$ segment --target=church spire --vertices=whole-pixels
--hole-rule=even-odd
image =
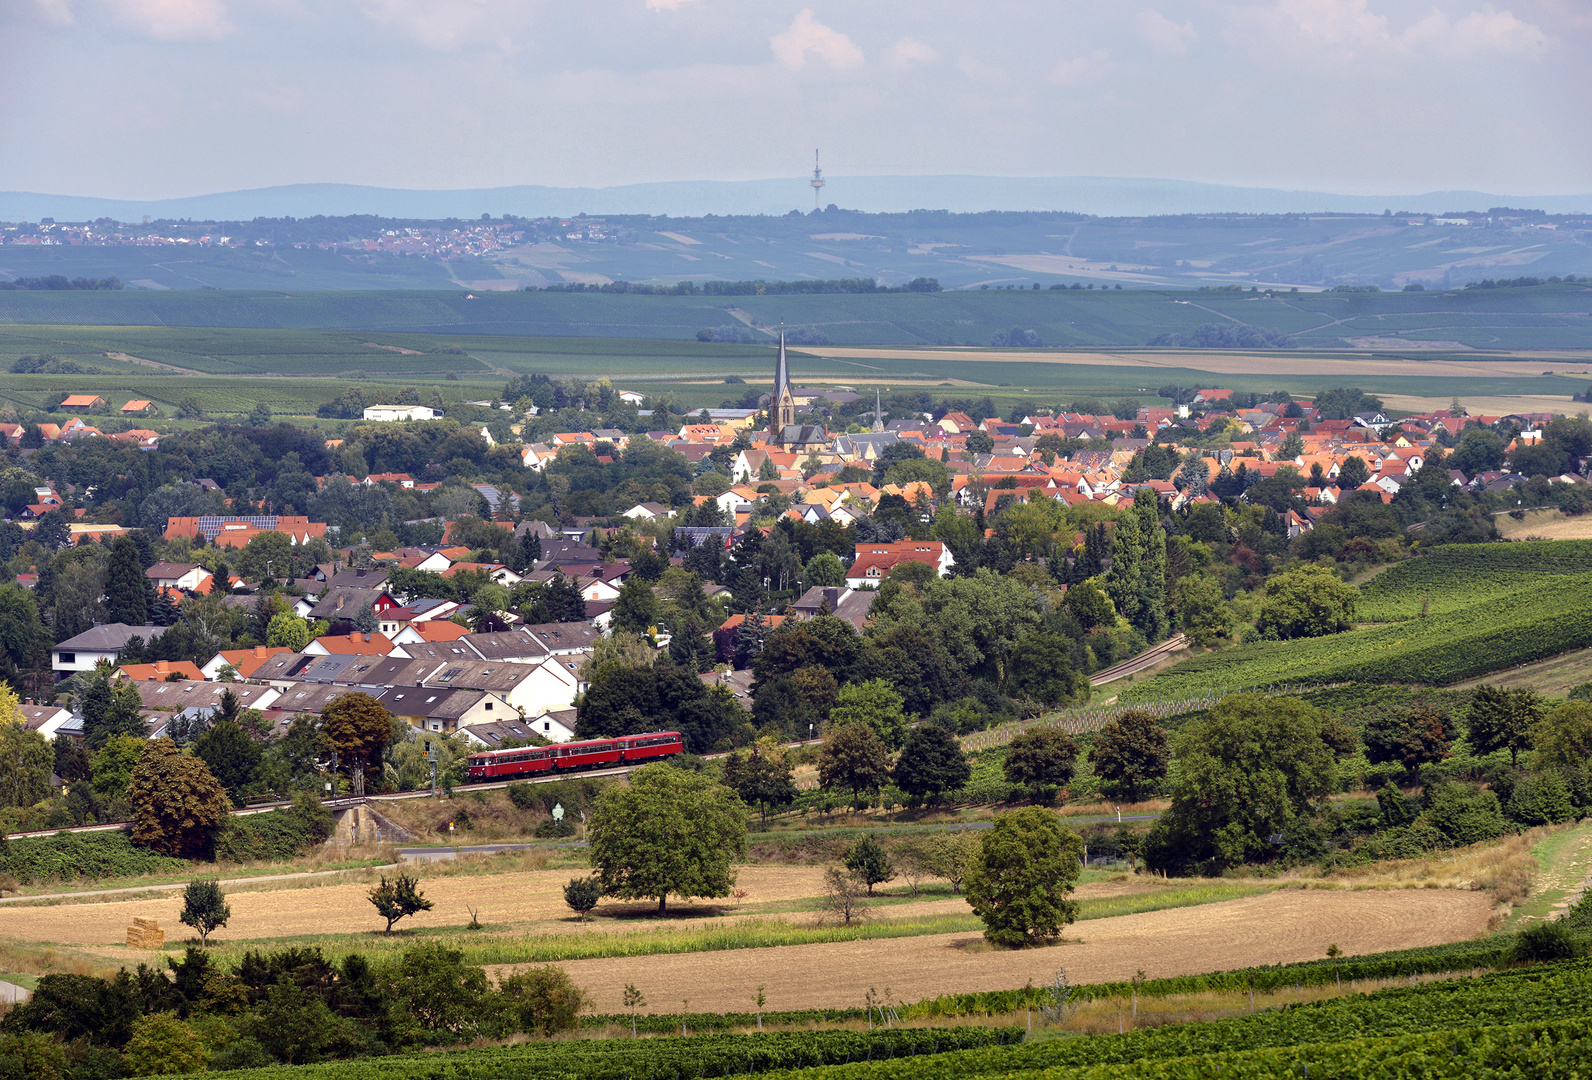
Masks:
[[[876,404],[874,412],[874,421],[871,430],[876,433],[883,432],[884,428],[882,417],[882,409],[880,399],[880,392],[876,387]]]
[[[768,440],[770,444],[783,446],[785,430],[795,425],[795,400],[790,384],[784,332],[781,328],[773,390],[771,394],[769,411],[770,423]]]

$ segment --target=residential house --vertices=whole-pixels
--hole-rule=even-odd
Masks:
[[[377,699],[390,713],[421,730],[450,733],[462,726],[468,727],[473,723],[490,722],[517,715],[500,697],[482,691],[411,686],[392,686],[377,695]]]
[[[133,399],[125,403],[121,408],[120,413],[124,416],[139,416],[152,415],[158,412],[152,401],[145,399]]]
[[[86,410],[90,411],[105,408],[107,403],[103,397],[91,394],[68,395],[60,404],[61,409],[74,410]]]
[[[402,648],[397,646],[385,635],[378,632],[365,633],[356,632],[343,635],[324,635],[311,641],[303,651],[309,655],[377,655],[386,656],[397,655],[406,659],[408,655]]]
[[[231,666],[236,679],[249,679],[266,661],[275,656],[293,653],[289,648],[257,646],[250,649],[226,650],[219,652],[199,668],[202,679],[209,681],[219,681],[223,668]]]
[[[52,647],[52,668],[58,681],[80,672],[92,672],[101,661],[117,664],[121,653],[133,638],[138,637],[147,644],[161,635],[165,628],[149,624],[139,627],[118,623],[96,624],[91,628]]]
[[[866,629],[873,604],[878,595],[876,590],[853,590],[848,588],[813,586],[791,607],[796,617],[803,620],[814,618],[827,608],[827,612],[848,622],[860,633]]]
[[[846,583],[849,588],[876,587],[895,566],[903,562],[920,562],[932,566],[938,576],[944,577],[955,562],[950,550],[942,541],[908,541],[890,543],[860,543],[856,545],[856,558],[847,573]]]
[[[145,575],[158,589],[174,589],[186,592],[209,593],[212,579],[211,571],[198,564],[180,564],[165,562],[157,562],[145,571]]]
[[[186,680],[205,681],[202,671],[190,661],[172,661],[160,660],[152,663],[120,665],[116,673],[115,678],[141,682],[180,681]]]

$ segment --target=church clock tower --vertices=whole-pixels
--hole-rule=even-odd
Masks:
[[[786,429],[795,425],[795,401],[790,385],[784,333],[782,329],[780,336],[774,383],[769,406],[770,424],[767,441],[771,445],[783,446]]]

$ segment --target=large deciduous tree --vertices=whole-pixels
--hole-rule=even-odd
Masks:
[[[892,773],[893,782],[914,802],[937,802],[942,796],[963,786],[971,777],[971,768],[954,734],[938,723],[929,723],[915,729],[909,734]]]
[[[192,858],[203,853],[231,806],[224,789],[200,759],[182,755],[170,740],[163,738],[150,741],[133,771],[126,792],[135,812],[131,837],[135,843],[172,856]]]
[[[1336,776],[1334,753],[1324,736],[1322,714],[1297,698],[1267,698],[1252,693],[1227,697],[1180,731],[1173,745],[1180,768],[1172,789],[1172,806],[1152,828],[1146,840],[1145,859],[1154,868],[1172,870],[1201,868],[1212,871],[1270,857],[1275,851],[1270,838],[1283,833],[1331,792]]]
[[[1368,718],[1364,726],[1363,739],[1368,760],[1374,763],[1396,762],[1404,766],[1411,781],[1415,778],[1421,765],[1436,762],[1448,757],[1452,740],[1452,724],[1446,714],[1428,705],[1419,705],[1407,708],[1380,712]]]
[[[747,807],[734,792],[707,777],[660,763],[647,766],[631,774],[628,788],[613,787],[602,793],[588,826],[591,860],[606,894],[626,899],[657,898],[659,914],[666,912],[666,899],[671,893],[686,898],[727,896],[735,882],[734,860],[746,852]]]
[[[1003,765],[1003,775],[1008,782],[1025,786],[1036,799],[1045,788],[1061,788],[1070,783],[1075,773],[1078,747],[1060,727],[1038,728],[1018,734],[1009,745]]]
[[[967,899],[973,910],[986,923],[985,936],[991,943],[1012,948],[1044,944],[1058,938],[1063,928],[1077,917],[1077,902],[1069,897],[1080,873],[1083,843],[1079,835],[1063,828],[1054,814],[1042,807],[1028,807],[998,815],[991,829],[985,833],[967,876]]]
[[[877,792],[889,777],[890,769],[889,750],[872,728],[860,723],[829,725],[819,755],[819,781],[822,788],[848,790],[852,792],[854,809],[860,807],[861,792]]]
[[[1518,765],[1518,752],[1533,747],[1535,730],[1545,714],[1538,694],[1528,688],[1510,690],[1499,686],[1485,684],[1476,690],[1471,703],[1467,738],[1473,751],[1479,755],[1507,749],[1510,753],[1512,765]]]
[[[1097,775],[1109,785],[1125,794],[1129,802],[1138,802],[1145,786],[1156,782],[1166,777],[1169,758],[1167,733],[1146,710],[1128,710],[1117,717],[1098,734],[1090,752],[1090,760]]]
[[[1342,581],[1328,568],[1312,564],[1306,564],[1273,576],[1266,584],[1256,628],[1267,637],[1284,640],[1333,634],[1351,628],[1360,594],[1357,588]]]
[[[774,738],[765,736],[748,749],[730,754],[723,763],[724,783],[738,794],[746,804],[759,807],[765,825],[769,810],[790,805],[796,798],[793,771],[782,746]]]

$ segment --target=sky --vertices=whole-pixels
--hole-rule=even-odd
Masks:
[[[1111,4],[1073,0],[146,0],[0,0],[0,189],[145,200],[312,181],[430,189],[518,185],[605,186],[660,180],[732,180],[801,175],[820,147],[826,174],[1152,177],[1373,195],[1464,188],[1519,195],[1592,192],[1592,0],[1129,0]]]

